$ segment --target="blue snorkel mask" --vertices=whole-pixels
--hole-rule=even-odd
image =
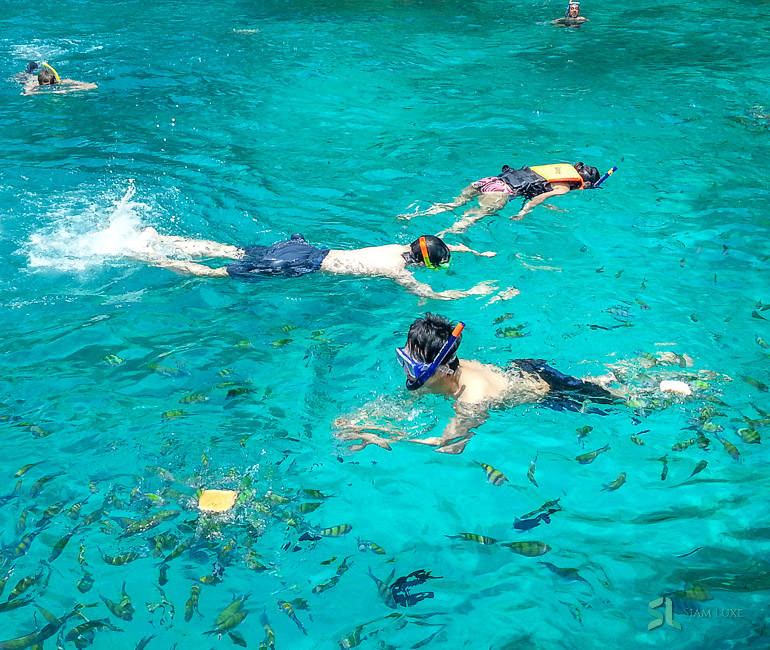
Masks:
[[[415,390],[423,386],[428,379],[433,376],[445,360],[454,344],[458,339],[465,326],[464,322],[459,322],[455,327],[446,343],[442,347],[434,359],[431,363],[420,362],[413,359],[408,355],[404,347],[396,349],[397,360],[409,377],[406,386],[408,390]]]

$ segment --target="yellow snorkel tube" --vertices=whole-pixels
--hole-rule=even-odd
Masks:
[[[46,62],[42,62],[42,66],[49,69],[54,75],[55,79],[57,83],[60,83],[61,81],[60,77],[58,73],[51,65]]]

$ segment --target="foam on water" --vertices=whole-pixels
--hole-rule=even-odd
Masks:
[[[147,250],[146,240],[142,235],[142,215],[152,209],[150,205],[132,200],[136,191],[132,181],[124,195],[109,207],[106,196],[85,205],[77,204],[63,206],[51,214],[51,224],[30,236],[27,247],[30,268],[52,268],[69,271],[81,271],[91,267],[102,265],[115,258],[135,255]]]

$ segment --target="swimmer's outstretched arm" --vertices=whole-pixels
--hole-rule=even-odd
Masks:
[[[523,219],[525,215],[532,211],[532,209],[552,197],[568,193],[571,189],[566,185],[560,185],[548,192],[536,196],[532,199],[528,201],[516,215],[511,217],[512,220],[519,220]]]
[[[468,290],[464,291],[460,290],[449,290],[438,292],[434,291],[430,286],[417,280],[407,271],[403,271],[389,276],[408,291],[413,294],[423,298],[442,300],[452,300],[476,295],[477,296],[487,295],[495,291],[497,288],[492,282],[488,281],[482,282]]]
[[[409,220],[414,217],[438,214],[463,206],[481,193],[471,185],[470,185],[462,190],[461,194],[450,203],[436,203],[424,210],[412,213],[400,214],[397,218]]]
[[[438,452],[454,454],[462,453],[471,437],[475,435],[473,429],[485,423],[489,416],[489,412],[485,409],[479,409],[455,403],[455,414],[444,429],[441,436],[409,440],[412,442],[436,447]]]
[[[492,257],[496,256],[498,254],[492,251],[480,252],[471,249],[463,244],[447,244],[445,243],[448,249],[452,252],[460,252],[471,253],[477,256]]]

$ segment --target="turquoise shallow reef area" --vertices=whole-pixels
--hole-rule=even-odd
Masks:
[[[4,144],[0,178],[0,531],[0,648],[191,649],[259,647],[282,649],[469,649],[770,648],[770,539],[767,447],[770,442],[770,183],[770,4],[756,0],[582,2],[582,28],[553,27],[566,8],[562,1],[456,0],[9,1],[0,5],[0,141]],[[314,244],[345,249],[410,241],[449,226],[463,210],[405,221],[396,217],[450,199],[472,181],[511,167],[577,161],[617,171],[600,190],[569,193],[513,222],[519,201],[447,241],[498,253],[492,258],[456,255],[449,271],[415,270],[416,278],[438,289],[466,289],[485,279],[520,294],[423,301],[387,278],[313,275],[256,282],[184,276],[130,258],[142,229],[239,245],[265,245],[299,232]],[[602,374],[615,365],[636,390],[626,404],[558,410],[539,403],[494,410],[462,454],[441,453],[397,438],[439,436],[453,410],[441,396],[408,393],[395,354],[413,320],[429,311],[466,324],[459,356],[502,366],[514,358],[539,358],[572,375]],[[15,77],[31,61],[47,61],[64,77],[99,85],[95,91],[24,96]],[[238,503],[224,515],[201,514],[196,506],[201,488],[237,491]],[[392,441],[392,450],[343,439],[363,419]],[[422,570],[407,581],[412,593],[433,593],[408,607],[394,597],[395,580]],[[678,398],[657,389],[659,379],[685,379],[694,395]],[[508,478],[488,481],[482,462]],[[538,524],[529,530],[514,528],[516,518]],[[608,447],[591,462],[576,457]]]

